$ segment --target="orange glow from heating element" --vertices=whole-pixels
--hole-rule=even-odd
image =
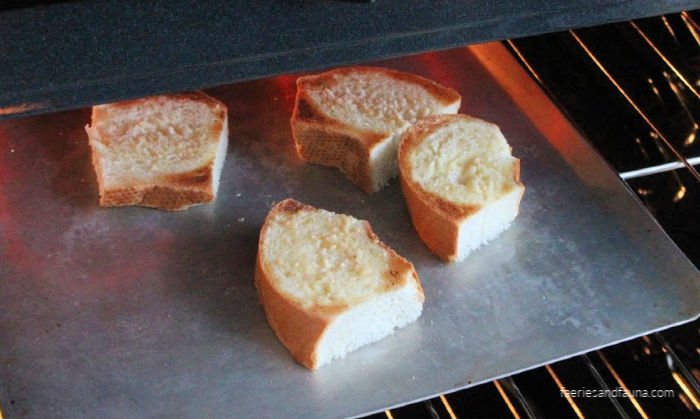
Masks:
[[[25,103],[14,106],[4,107],[5,108],[0,107],[0,115],[10,115],[19,114],[23,113],[46,106],[46,104],[38,103]],[[2,419],[1,415],[0,419]]]
[[[445,395],[441,395],[439,396],[441,401],[445,407],[450,417],[450,419],[457,419],[456,415],[455,415],[451,406],[447,400],[444,396]]]
[[[455,76],[456,72],[448,70],[447,67],[450,63],[445,62],[439,54],[422,54],[415,57],[415,59],[425,64],[428,69],[430,74],[435,75],[444,83],[449,86],[457,86],[459,83]]]
[[[278,99],[288,103],[293,107],[293,104],[296,93],[296,83],[297,75],[283,75],[271,79],[280,94]]]
[[[682,376],[681,376],[676,372],[672,372],[672,376],[683,392],[690,400],[694,406],[696,410],[700,410],[700,402],[697,397],[694,393],[690,388]]]
[[[578,418],[583,419],[584,416],[580,409],[576,404],[573,399],[568,392],[564,392],[564,396],[569,404],[571,406]],[[546,365],[545,367],[548,372],[558,386],[560,390],[566,390],[563,384],[550,365]]]
[[[23,212],[22,202],[9,199],[9,191],[10,179],[14,182],[25,182],[29,172],[19,167],[11,160],[14,155],[10,140],[13,134],[9,124],[0,124],[0,150],[7,150],[0,153],[0,232],[2,232],[0,250],[0,260],[11,265],[31,278],[43,278],[48,271],[47,264],[51,262],[41,253],[34,250],[25,232],[26,220],[22,218]],[[100,281],[91,282],[85,286],[94,286],[97,293],[105,290],[118,292],[120,288],[128,287],[131,283],[128,279],[136,280],[142,276],[144,272],[148,272],[158,268],[161,264],[166,263],[166,258],[154,258],[135,247],[125,247],[124,251],[129,252],[127,257],[130,263],[124,264],[118,259],[108,259],[104,264],[90,268],[95,278],[101,277]],[[156,248],[158,254],[167,254],[172,247],[176,236],[166,230],[158,230],[153,232],[154,242],[150,245]]]
[[[624,391],[628,398],[639,414],[643,419],[649,419],[649,417],[644,410],[636,398],[632,394],[627,386],[618,374],[617,372],[608,361],[604,354],[600,351],[596,351],[598,355],[612,375],[615,380],[618,384]]]
[[[511,401],[509,397],[507,395],[498,381],[499,380],[494,380],[493,382],[497,389],[497,390],[505,402],[511,413],[515,419],[519,419],[521,418]]]
[[[42,266],[43,259],[29,250],[22,239],[19,235],[12,214],[12,209],[7,199],[7,193],[4,189],[5,184],[4,180],[14,179],[19,181],[18,174],[14,174],[10,172],[11,168],[9,164],[1,159],[4,154],[0,154],[0,231],[3,231],[3,240],[4,246],[0,246],[0,260],[8,260],[15,265],[33,268]],[[0,149],[8,150],[12,153],[15,151],[8,145],[10,135],[4,127],[0,125]]]

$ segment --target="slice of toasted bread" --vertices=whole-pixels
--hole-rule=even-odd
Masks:
[[[310,162],[339,168],[349,180],[367,193],[376,192],[398,173],[396,152],[401,133],[418,119],[433,114],[457,113],[462,99],[458,93],[423,77],[382,68],[366,67],[349,67],[330,71],[316,75],[297,78],[297,91],[295,107],[291,121],[292,130],[299,155]]]
[[[91,125],[86,128],[92,150],[92,160],[97,176],[101,206],[119,206],[136,205],[168,210],[183,210],[191,206],[215,200],[228,142],[227,108],[223,104],[201,92],[186,93],[151,97],[108,104],[93,107]]]
[[[508,228],[518,213],[521,199],[525,189],[520,180],[520,161],[511,155],[511,149],[498,126],[466,115],[444,115],[425,118],[407,130],[403,136],[399,149],[400,180],[402,189],[414,226],[424,243],[436,254],[446,261],[458,261],[463,259],[473,250],[491,240]]]
[[[424,295],[414,266],[380,241],[365,221],[308,206],[288,198],[278,204],[269,212],[260,234],[255,281],[262,304],[271,327],[296,361],[310,369],[315,369],[362,346],[379,340],[417,319],[421,313]]]

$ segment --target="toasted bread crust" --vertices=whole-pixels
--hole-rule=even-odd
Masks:
[[[291,121],[292,132],[298,154],[308,162],[337,168],[353,183],[366,193],[370,194],[374,192],[372,178],[370,156],[373,148],[387,139],[387,134],[358,129],[326,116],[308,97],[302,78],[297,80],[297,91],[296,102]]]
[[[361,66],[354,66],[350,67],[345,67],[327,71],[319,74],[300,77],[297,81],[297,88],[307,89],[310,87],[321,87],[330,80],[333,75],[337,75],[365,73],[383,74],[398,81],[407,82],[420,85],[439,101],[446,105],[461,100],[461,96],[454,90],[443,86],[427,78],[414,74],[381,67]]]
[[[121,206],[131,206],[135,205],[165,210],[174,211],[184,210],[192,206],[210,202],[215,198],[210,187],[202,190],[192,189],[183,189],[176,187],[154,185],[145,187],[134,187],[119,189],[111,189],[101,194],[99,204],[104,207]]]
[[[196,101],[206,103],[210,108],[215,109],[220,106],[223,110],[217,114],[222,117],[226,112],[226,107],[224,104],[210,96],[200,91],[192,91],[188,92],[175,93],[159,96],[166,98],[170,101]],[[93,106],[92,115],[93,120],[97,117],[99,118],[105,106],[115,109],[126,108],[144,103],[146,103],[155,97],[145,97],[143,98],[130,99],[103,105],[99,105]]]
[[[459,224],[441,214],[433,207],[411,186],[404,176],[400,176],[400,184],[411,218],[413,225],[419,236],[429,249],[445,261],[451,261],[455,259],[457,255],[457,251]]]
[[[450,124],[457,118],[468,120],[474,119],[466,115],[432,115],[425,118],[407,130],[402,137],[399,147],[399,173],[401,188],[414,226],[419,236],[429,249],[442,259],[448,262],[454,262],[458,255],[459,229],[464,220],[482,209],[478,206],[455,204],[427,191],[413,179],[409,156],[413,149],[428,135],[443,126]],[[520,179],[520,159],[515,159],[513,169],[513,179],[516,188],[521,188],[521,198],[525,188]]]
[[[461,102],[461,96],[454,90],[440,85],[433,81],[420,76],[379,67],[349,67],[329,71],[315,75],[303,76],[297,79],[297,91],[294,109],[291,120],[292,133],[295,141],[298,154],[309,162],[338,168],[357,186],[368,194],[375,192],[370,157],[374,148],[391,139],[393,133],[379,132],[357,128],[331,117],[312,100],[309,94],[309,90],[321,88],[332,79],[333,75],[356,73],[382,73],[394,79],[419,85],[427,90],[434,97],[446,107]]]
[[[370,158],[371,148],[367,144],[372,138],[376,138],[375,134],[344,133],[322,125],[305,122],[293,122],[293,132],[296,143],[296,148],[299,155],[309,162],[326,166],[338,168],[348,179],[366,193],[370,194],[374,192],[373,187]]]
[[[207,203],[213,201],[215,197],[212,180],[216,155],[202,167],[183,173],[175,173],[162,176],[152,184],[140,184],[130,185],[126,184],[118,188],[107,188],[103,183],[103,173],[96,147],[92,147],[92,160],[97,176],[100,197],[99,204],[104,207],[117,206],[141,206],[172,211],[184,210],[192,206]],[[222,136],[228,136],[227,108],[223,103],[201,92],[187,92],[183,93],[160,96],[170,101],[189,101],[193,100],[205,103],[214,111],[216,118],[208,138],[214,143],[220,142]],[[92,110],[92,125],[85,128],[91,143],[105,140],[94,123],[104,116],[106,106],[113,108],[126,108],[148,102],[154,98],[140,98],[111,104],[94,106]]]
[[[268,322],[279,339],[298,363],[312,370],[318,369],[317,351],[323,336],[337,316],[352,308],[344,305],[304,307],[297,301],[286,295],[277,287],[275,278],[266,268],[263,249],[269,223],[273,216],[283,212],[291,214],[304,210],[318,210],[313,207],[291,199],[287,199],[276,204],[268,215],[261,229],[256,260],[255,283]],[[406,284],[407,276],[401,274],[410,271],[410,277],[416,284],[420,294],[420,302],[424,301],[424,293],[413,265],[381,241],[373,232],[368,222],[364,223],[368,236],[391,254],[390,274],[392,278],[391,288],[397,288]]]

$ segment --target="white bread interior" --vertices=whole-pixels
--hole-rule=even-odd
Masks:
[[[425,118],[409,129],[403,136],[399,151],[399,160],[402,188],[413,223],[420,237],[433,252],[447,261],[459,261],[464,259],[468,254],[496,237],[508,228],[517,215],[524,188],[520,180],[520,161],[511,155],[511,149],[498,126],[479,119],[463,115],[444,115]]]
[[[93,106],[91,125],[86,127],[92,150],[92,160],[96,171],[100,195],[100,206],[110,206],[139,205],[167,210],[182,210],[194,205],[210,202],[215,199],[226,154],[228,139],[227,109],[223,104],[200,92],[158,96],[103,105]]]
[[[296,102],[291,124],[294,138],[299,155],[310,162],[339,168],[350,180],[367,193],[376,192],[388,183],[389,179],[398,174],[397,158],[396,154],[400,137],[405,129],[419,119],[432,114],[457,113],[462,99],[458,93],[420,76],[382,68],[368,67],[350,67],[298,78]]]
[[[421,286],[413,265],[380,241],[372,231],[368,223],[349,216],[318,209],[289,199],[277,204],[270,212],[262,228],[259,243],[255,283],[268,320],[272,328],[296,361],[310,369],[316,369],[360,347],[384,338],[395,330],[415,321],[421,314],[424,297]]]

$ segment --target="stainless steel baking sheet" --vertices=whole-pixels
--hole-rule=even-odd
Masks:
[[[382,62],[386,66],[422,74],[454,88],[464,95],[462,111],[498,123],[522,161],[522,178],[527,188],[518,219],[506,233],[459,264],[444,265],[425,248],[412,228],[397,182],[374,196],[364,195],[335,170],[303,163],[295,154],[289,128],[295,77],[287,76],[212,89],[210,93],[229,105],[231,141],[217,202],[176,214],[141,208],[100,209],[84,126],[90,118],[86,109],[0,123],[0,404],[7,417],[333,417],[358,415],[461,388],[689,320],[700,312],[700,276],[612,172],[577,134],[563,139],[556,128],[569,126],[557,111],[536,116],[502,87],[509,77],[496,78],[482,65],[484,46],[478,56],[467,48]],[[415,263],[427,295],[423,317],[383,341],[364,348],[313,373],[295,364],[267,325],[252,282],[259,227],[272,203],[287,197],[369,220],[380,238]],[[531,81],[520,82],[538,103],[551,104]],[[521,68],[503,70],[522,79]]]

